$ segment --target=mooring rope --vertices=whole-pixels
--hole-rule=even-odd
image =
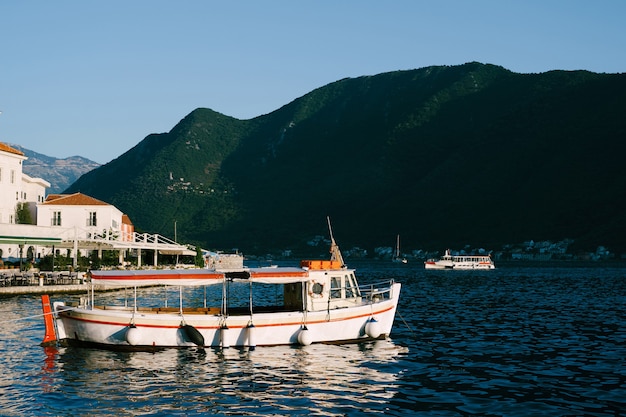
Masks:
[[[8,319],[2,321],[11,322],[18,321],[28,319],[43,317],[46,315],[55,314],[52,312],[48,313],[44,313],[36,315],[23,317],[18,318],[14,319]]]
[[[414,337],[416,337],[417,336],[415,332],[413,330],[409,325],[402,315],[398,309],[396,312],[401,319],[402,321]]]

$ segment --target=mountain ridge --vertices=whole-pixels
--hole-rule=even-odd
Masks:
[[[27,149],[20,145],[14,144],[10,144],[10,146],[23,152],[27,158],[23,164],[23,172],[32,177],[44,179],[50,183],[50,187],[47,192],[52,194],[59,193],[66,189],[85,173],[90,171],[100,166],[98,163],[78,155],[65,158],[58,158],[52,157]]]
[[[348,243],[369,247],[392,241],[397,233],[403,234],[403,247],[428,248],[467,244],[492,247],[508,242],[572,238],[584,246],[602,244],[624,249],[620,236],[626,230],[624,192],[620,185],[626,177],[619,155],[624,154],[625,110],[626,78],[623,74],[597,74],[586,71],[554,71],[538,74],[517,74],[493,64],[470,63],[457,66],[436,66],[340,80],[314,90],[271,113],[242,121],[202,107],[191,112],[168,133],[151,135],[118,158],[82,176],[67,191],[81,191],[114,204],[130,215],[138,228],[170,236],[177,222],[179,237],[208,248],[238,247],[250,252],[300,247],[312,236],[325,230],[325,216],[330,215]]]

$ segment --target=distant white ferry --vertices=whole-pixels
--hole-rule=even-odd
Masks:
[[[428,259],[425,263],[425,269],[452,269],[461,270],[484,269],[495,269],[495,265],[490,255],[451,255],[449,249],[447,249],[442,257],[438,259]]]

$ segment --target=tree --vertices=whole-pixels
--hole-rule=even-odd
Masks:
[[[204,267],[204,259],[202,253],[202,249],[199,247],[201,246],[196,246],[195,266],[200,267]]]
[[[20,224],[33,224],[33,220],[27,203],[17,203],[16,208],[16,215],[17,223]]]

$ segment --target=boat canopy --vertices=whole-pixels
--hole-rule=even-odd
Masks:
[[[178,286],[199,286],[223,283],[225,278],[224,273],[219,272],[207,269],[174,269],[170,270],[97,270],[91,271],[92,284],[99,284],[107,286],[125,287],[167,285]]]
[[[311,280],[308,271],[300,268],[294,268],[284,267],[280,268],[276,267],[277,268],[253,268],[249,270],[249,279],[253,282],[268,284],[285,284],[299,282],[303,282]]]
[[[275,267],[265,267],[263,268],[247,268],[235,271],[221,272],[212,269],[148,270],[95,270],[91,272],[92,283],[108,286],[125,287],[166,285],[175,286],[202,286],[222,283],[226,280],[267,284],[285,284],[309,281],[313,279],[309,273],[319,268]]]

